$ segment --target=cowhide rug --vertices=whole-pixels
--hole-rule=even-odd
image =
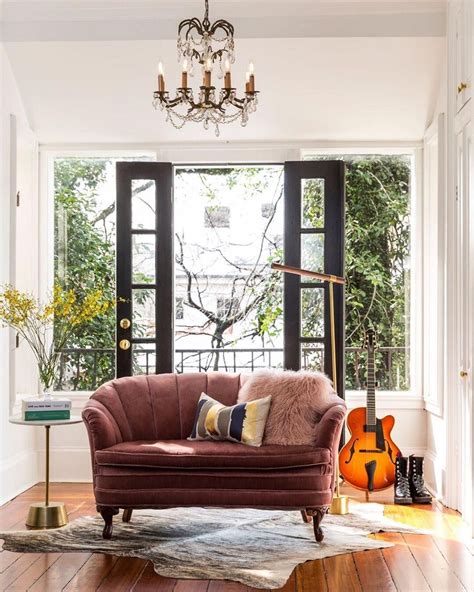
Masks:
[[[382,505],[374,503],[365,504],[351,503],[351,513],[345,516],[326,515],[322,523],[325,536],[323,543],[315,543],[312,525],[304,523],[299,512],[238,509],[185,508],[162,510],[134,510],[131,523],[123,523],[118,515],[114,520],[114,533],[111,541],[102,540],[103,521],[99,515],[78,518],[64,527],[55,530],[0,532],[0,539],[4,539],[4,549],[15,552],[93,552],[141,558],[152,561],[156,572],[164,577],[177,578],[232,580],[254,587],[271,589],[283,586],[297,564],[307,561],[357,551],[390,547],[391,543],[369,538],[368,534],[382,531],[403,532],[423,532],[384,517]]]

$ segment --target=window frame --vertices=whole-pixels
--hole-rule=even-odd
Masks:
[[[411,293],[422,294],[422,202],[423,142],[419,140],[407,141],[377,140],[358,141],[308,141],[271,142],[242,142],[226,151],[222,151],[222,144],[217,142],[195,145],[191,143],[102,145],[98,144],[44,144],[39,146],[39,237],[39,294],[44,298],[52,287],[54,278],[54,159],[70,157],[98,158],[113,157],[117,158],[147,156],[157,161],[172,161],[174,166],[185,166],[219,164],[239,165],[258,164],[281,164],[286,161],[302,159],[311,154],[408,154],[412,156],[412,254]],[[422,386],[422,298],[411,297],[411,388],[407,391],[379,391],[377,395],[380,408],[387,409],[423,409]],[[365,404],[365,391],[346,391],[346,401],[351,408]],[[87,399],[91,391],[62,391],[75,399]]]

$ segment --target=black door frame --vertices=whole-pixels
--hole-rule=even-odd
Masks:
[[[324,234],[324,273],[344,276],[344,250],[345,190],[345,165],[343,161],[295,161],[285,162],[284,177],[285,188],[284,241],[285,264],[301,268],[301,237],[305,234]],[[328,283],[310,282],[303,282],[301,277],[286,273],[284,281],[284,364],[286,369],[297,370],[301,369],[301,346],[305,343],[322,343],[324,347],[324,371],[328,376],[333,377],[330,332],[329,299]],[[324,337],[318,338],[301,337],[301,292],[303,288],[324,288]],[[301,183],[302,179],[324,179],[324,226],[320,228],[302,228],[302,206]],[[345,372],[345,317],[344,286],[334,284],[336,352],[336,372],[339,395],[344,398]],[[332,247],[328,249],[328,239]]]
[[[156,373],[173,372],[173,360],[174,348],[168,345],[174,341],[173,295],[174,291],[173,264],[173,218],[172,195],[173,172],[171,163],[135,162],[117,162],[116,167],[116,186],[117,190],[116,229],[117,242],[116,255],[117,308],[116,331],[116,377],[129,376],[133,374],[133,344],[152,344],[156,351]],[[132,284],[132,234],[154,234],[156,243],[155,266],[155,284]],[[155,226],[153,230],[132,229],[132,180],[153,180],[155,185]],[[155,310],[156,332],[155,338],[134,338],[133,333],[132,289],[155,289]],[[123,340],[129,341],[130,347],[122,349],[119,344]],[[121,325],[124,319],[130,321],[129,326],[125,328]]]

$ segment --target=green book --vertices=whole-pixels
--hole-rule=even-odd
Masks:
[[[61,420],[65,420],[70,419],[70,410],[51,410],[49,411],[25,411],[24,416],[25,421],[38,421]]]

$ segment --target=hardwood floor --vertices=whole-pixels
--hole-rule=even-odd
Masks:
[[[457,513],[447,509],[435,501],[432,506],[395,506],[391,504],[391,489],[371,496],[371,501],[386,503],[386,514],[399,521],[435,531],[435,536],[388,533],[373,535],[377,538],[394,542],[395,547],[343,555],[306,563],[298,566],[280,592],[383,592],[387,591],[412,592],[432,591],[439,592],[473,591],[473,557],[463,539],[465,535],[463,524]],[[0,591],[88,591],[139,592],[147,591],[166,592],[250,592],[255,589],[233,582],[176,580],[161,577],[154,572],[152,564],[143,560],[86,553],[48,554],[18,554],[2,550],[0,554]],[[95,512],[92,488],[90,484],[52,484],[51,497],[67,503],[70,519]],[[0,508],[0,530],[23,529],[27,509],[30,503],[42,500],[43,486],[37,485]],[[363,501],[361,493],[346,487],[344,493]]]

